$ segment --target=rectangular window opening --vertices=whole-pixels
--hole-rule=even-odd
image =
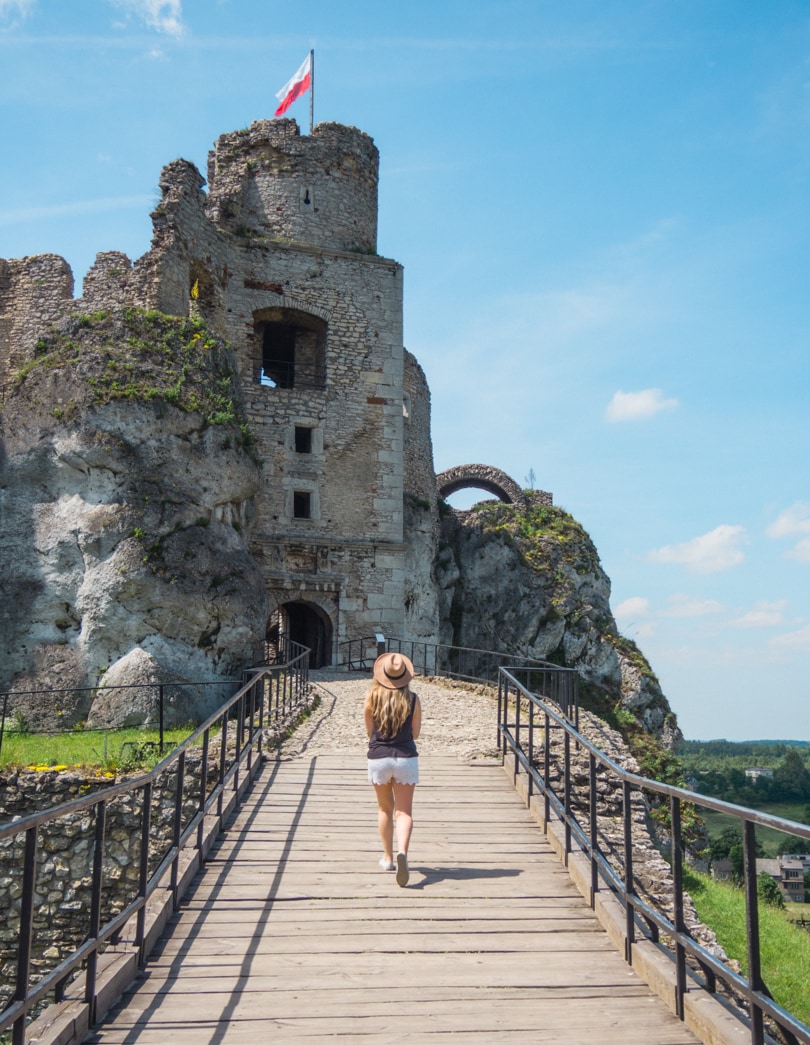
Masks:
[[[297,519],[311,519],[311,493],[303,491],[294,491],[293,496],[293,516]]]
[[[300,426],[295,425],[295,450],[297,453],[308,454],[312,454],[312,433],[313,431],[311,427]]]

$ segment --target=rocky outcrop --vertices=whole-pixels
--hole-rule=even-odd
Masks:
[[[44,728],[56,715],[63,725],[87,719],[93,691],[108,669],[136,654],[149,659],[154,677],[164,671],[171,679],[216,682],[235,677],[251,662],[262,639],[266,617],[265,585],[247,546],[261,470],[252,457],[231,352],[198,321],[127,309],[110,316],[102,312],[64,321],[36,345],[6,397],[2,414],[0,509],[0,587],[15,596],[0,607],[0,691],[60,690],[46,700],[18,697],[17,708],[30,724]],[[195,717],[203,717],[222,698],[215,686],[198,698]]]
[[[436,576],[441,595],[442,642],[452,645],[507,651],[576,669],[580,677],[582,700],[601,711],[623,711],[668,748],[680,740],[676,720],[646,659],[634,643],[620,635],[610,609],[610,583],[588,534],[568,513],[547,503],[545,495],[526,492],[523,505],[486,501],[467,512],[447,511],[436,562]]]

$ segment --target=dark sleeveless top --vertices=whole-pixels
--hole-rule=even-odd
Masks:
[[[382,737],[379,733],[377,723],[374,723],[372,733],[369,741],[368,758],[373,759],[393,757],[408,758],[417,757],[418,753],[412,730],[412,722],[416,699],[416,695],[411,692],[411,702],[409,714],[395,737]]]

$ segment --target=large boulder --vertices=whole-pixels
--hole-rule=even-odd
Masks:
[[[163,723],[166,728],[197,722],[210,714],[231,692],[231,688],[221,685],[201,684],[172,674],[163,669],[154,656],[139,647],[135,647],[106,671],[101,685],[94,695],[87,720],[88,728],[156,727],[160,723],[162,701]]]

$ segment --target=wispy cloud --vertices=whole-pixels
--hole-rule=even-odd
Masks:
[[[773,602],[761,601],[755,604],[754,608],[741,616],[732,620],[730,624],[735,627],[746,629],[779,626],[785,623],[783,612],[787,604],[785,599]]]
[[[664,546],[648,553],[647,559],[652,562],[684,565],[690,572],[704,574],[724,571],[739,565],[745,560],[740,546],[746,541],[746,532],[744,526],[724,524],[705,534],[686,542]]]
[[[181,36],[184,31],[181,0],[108,0],[116,7],[134,15],[142,21],[147,27],[172,36]]]
[[[640,596],[634,596],[626,599],[615,608],[613,612],[615,619],[625,621],[641,617],[645,617],[649,614],[650,604],[648,599]]]
[[[799,537],[799,541],[785,554],[790,558],[801,563],[810,563],[810,502],[799,501],[781,512],[777,518],[766,529],[767,536],[776,539]]]
[[[0,212],[0,226],[9,226],[60,217],[75,215],[113,211],[138,207],[151,206],[153,200],[150,195],[140,195],[104,198],[45,206],[13,209]]]
[[[617,391],[606,408],[605,417],[610,422],[619,422],[643,420],[650,418],[663,411],[675,409],[679,404],[677,398],[665,398],[661,389],[653,388],[635,392],[627,393],[621,390]]]
[[[677,593],[668,597],[666,607],[660,611],[660,616],[674,618],[690,618],[707,616],[722,612],[725,608],[722,603],[712,599],[701,599],[681,593]]]
[[[810,623],[795,631],[772,638],[769,642],[770,646],[781,649],[810,649]]]

